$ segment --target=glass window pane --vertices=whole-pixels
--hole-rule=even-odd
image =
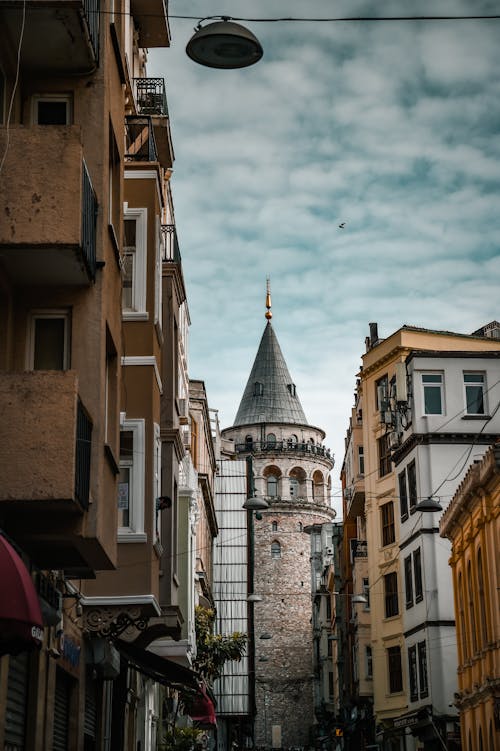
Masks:
[[[49,370],[64,370],[65,330],[66,319],[62,317],[58,318],[54,317],[52,318],[37,318],[34,323],[35,327],[34,356],[34,369]]]

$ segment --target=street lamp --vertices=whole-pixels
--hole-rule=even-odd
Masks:
[[[437,499],[430,496],[416,504],[415,509],[416,511],[425,512],[439,512],[443,510],[441,505]]]
[[[241,25],[229,20],[229,17],[221,16],[221,21],[213,22],[202,28],[200,21],[193,36],[189,41],[186,47],[186,52],[189,57],[196,62],[207,67],[223,69],[236,69],[253,65],[263,57],[263,50],[257,38],[248,29]]]

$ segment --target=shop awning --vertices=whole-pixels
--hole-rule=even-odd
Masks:
[[[215,707],[213,701],[208,695],[205,686],[202,685],[196,698],[193,702],[189,711],[189,714],[194,722],[199,726],[207,727],[216,725],[216,720]]]
[[[200,677],[196,672],[135,645],[117,638],[114,643],[124,658],[143,674],[164,685],[175,687],[186,687],[199,691]]]
[[[0,655],[9,654],[13,655],[41,646],[43,638],[43,623],[41,609],[36,589],[27,568],[18,554],[6,539],[0,534]]]

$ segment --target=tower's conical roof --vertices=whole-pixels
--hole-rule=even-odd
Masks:
[[[276,336],[269,316],[248,381],[235,419],[234,426],[258,423],[283,423],[307,425],[307,421]]]

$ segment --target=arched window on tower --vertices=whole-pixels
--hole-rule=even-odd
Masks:
[[[293,434],[288,438],[287,445],[288,443],[288,448],[297,448],[298,444],[298,440],[297,435]]]
[[[252,450],[253,446],[253,437],[250,435],[246,435],[245,438],[245,449],[248,450]]]
[[[269,475],[267,478],[267,495],[271,498],[276,498],[278,495],[278,478],[274,475]]]
[[[282,558],[281,557],[281,546],[279,542],[277,541],[273,541],[271,545],[271,558],[276,559]]]
[[[270,449],[274,448],[276,445],[276,435],[273,433],[269,433],[266,438],[267,448]]]
[[[254,388],[253,395],[256,396],[262,396],[263,394],[264,388],[263,383],[259,382],[255,382],[254,384]]]
[[[272,521],[271,528],[273,532],[279,531],[278,530],[278,525],[277,521]]]
[[[324,502],[324,479],[322,473],[318,470],[314,472],[312,480],[312,492],[313,500],[317,502]]]

